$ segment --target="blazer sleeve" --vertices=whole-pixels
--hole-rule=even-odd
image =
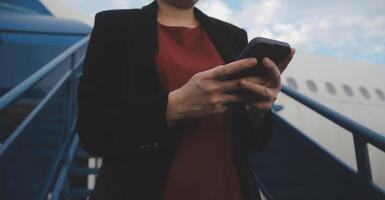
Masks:
[[[273,114],[270,108],[261,119],[257,121],[254,121],[254,127],[252,127],[252,122],[245,108],[243,106],[242,111],[244,116],[246,116],[246,122],[251,130],[246,132],[241,140],[245,148],[249,151],[258,150],[262,150],[266,148],[270,142],[272,137],[272,134],[274,130],[274,125]],[[239,40],[240,42],[239,53],[245,48],[248,43],[248,39],[247,32],[242,28],[239,35],[240,36]]]
[[[169,142],[175,135],[175,127],[169,127],[166,121],[166,117],[168,97],[168,93],[163,91],[145,97],[128,97],[125,84],[129,82],[127,72],[122,67],[128,67],[121,62],[125,52],[124,37],[130,36],[122,34],[122,27],[117,25],[117,20],[113,18],[113,14],[104,11],[96,14],[95,18],[94,27],[91,33],[89,44],[87,48],[82,74],[79,80],[77,95],[78,101],[78,118],[76,127],[82,147],[89,153],[95,156],[112,157],[118,157],[130,155],[155,154],[172,146]]]

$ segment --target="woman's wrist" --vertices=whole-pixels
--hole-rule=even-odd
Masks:
[[[167,122],[169,126],[173,126],[174,125],[183,118],[183,105],[181,100],[180,91],[178,90],[173,90],[175,91],[171,91],[168,96],[167,115]]]

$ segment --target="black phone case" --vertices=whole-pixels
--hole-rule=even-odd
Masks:
[[[262,60],[264,57],[268,57],[278,65],[280,63],[290,54],[291,48],[289,44],[285,42],[270,39],[261,37],[257,37],[250,41],[249,43],[242,52],[236,60],[253,57],[257,59],[258,63],[255,67],[245,70],[230,77],[230,79],[241,78],[243,77],[256,75],[265,76],[267,72],[265,68],[264,68],[262,64]]]

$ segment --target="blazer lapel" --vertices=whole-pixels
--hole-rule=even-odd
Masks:
[[[221,56],[224,62],[224,63],[228,63],[232,61],[235,57],[233,56],[235,56],[232,52],[231,46],[228,46],[229,42],[228,43],[228,39],[225,34],[214,20],[205,14],[197,8],[194,8],[194,13],[198,20],[199,21],[211,40],[216,48],[218,52]]]
[[[131,77],[131,79],[135,79],[135,85],[140,84],[143,89],[140,91],[135,91],[136,94],[141,95],[147,95],[157,91],[162,90],[161,82],[156,69],[156,52],[158,48],[157,25],[157,14],[158,6],[155,0],[151,3],[143,7],[142,12],[138,12],[138,14],[132,16],[129,29],[131,36],[127,45],[131,45],[131,49],[135,49],[131,53],[131,58],[135,65],[132,70],[131,75],[135,74],[135,77]],[[197,18],[213,43],[225,63],[232,61],[236,57],[235,56],[228,42],[225,34],[216,22],[197,8],[194,8],[194,14]],[[132,88],[138,88],[133,85],[131,84]]]
[[[132,65],[131,67],[131,78],[134,82],[131,82],[131,90],[136,92],[132,93],[144,97],[154,94],[162,90],[160,78],[157,73],[155,56],[157,44],[157,6],[154,0],[154,2],[144,7],[137,13],[131,16],[129,22],[129,34],[128,42],[130,55],[129,59]],[[137,90],[137,88],[141,88],[141,90]]]
[[[229,46],[226,46],[228,43],[225,33],[221,29],[215,21],[200,10],[194,6],[194,14],[198,21],[199,21],[211,40],[224,61],[226,63],[230,62],[234,56],[231,52]],[[157,21],[157,14],[158,6],[155,0],[149,5],[143,7],[143,11],[145,12],[147,17],[145,19],[147,27],[148,32],[145,36],[149,36],[153,38],[146,38],[148,42],[154,43],[151,45],[157,47],[157,31],[156,27]]]

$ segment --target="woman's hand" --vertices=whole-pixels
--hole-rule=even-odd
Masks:
[[[255,76],[242,78],[240,81],[240,85],[246,92],[245,97],[246,105],[246,109],[249,113],[258,118],[262,117],[266,111],[270,109],[277,98],[278,94],[282,88],[281,79],[281,74],[286,68],[292,59],[295,53],[295,49],[292,48],[290,55],[282,62],[277,66],[272,60],[267,57],[263,59],[263,66],[267,69],[269,76],[267,77],[261,77]]]
[[[226,77],[241,71],[255,66],[257,62],[255,58],[249,58],[236,61],[225,65],[221,65],[216,67],[196,74],[182,87],[169,93],[167,113],[167,121],[170,126],[182,119],[203,117],[212,114],[221,113],[226,111],[229,103],[240,102],[244,102],[240,96],[235,94],[231,94],[231,92],[236,91],[240,89],[239,79],[233,80],[226,80]]]

